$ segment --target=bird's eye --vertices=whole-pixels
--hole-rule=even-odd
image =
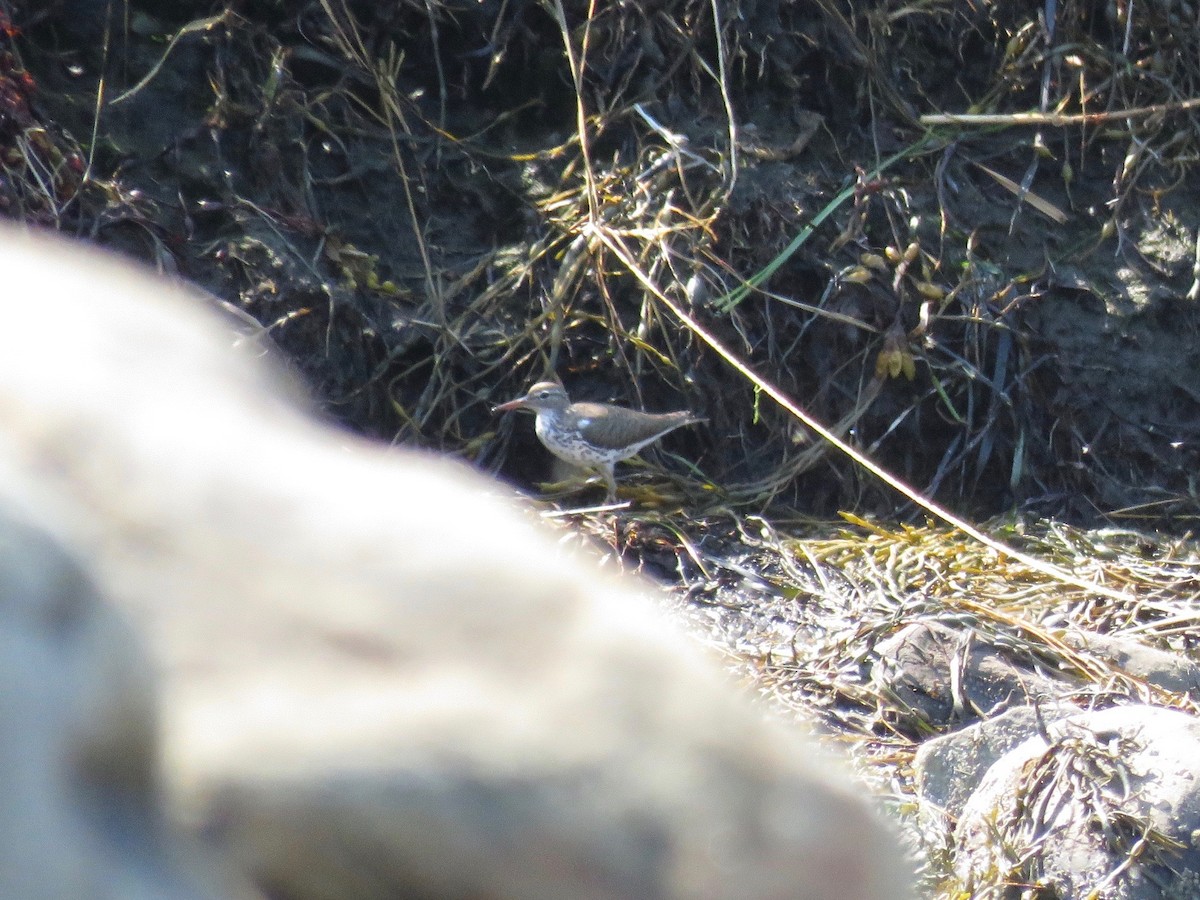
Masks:
[[[544,390],[538,393],[538,399],[547,399],[551,394],[549,390]]]

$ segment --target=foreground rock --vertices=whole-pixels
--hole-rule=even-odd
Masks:
[[[229,352],[230,335],[165,286],[73,247],[3,234],[0,246],[7,280],[0,343],[0,470],[36,492],[60,540],[80,555],[92,577],[134,625],[161,672],[163,767],[175,817],[214,843],[272,895],[291,898],[497,897],[528,898],[890,898],[906,896],[907,877],[894,845],[845,776],[791,730],[766,724],[741,701],[712,663],[637,596],[638,583],[604,574],[535,528],[490,482],[441,461],[380,450],[318,426],[288,405],[257,363]],[[58,847],[76,836],[54,831],[43,837]],[[3,721],[3,741],[23,740]]]
[[[79,898],[94,900],[213,900],[251,894],[172,835],[166,827],[157,782],[152,675],[129,632],[96,595],[84,574],[53,540],[30,521],[34,513],[9,493],[13,478],[0,478],[0,798],[0,897],[24,900]]]

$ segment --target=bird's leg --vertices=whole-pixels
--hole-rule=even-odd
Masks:
[[[607,487],[607,502],[612,503],[617,499],[617,492],[613,462],[609,464],[598,466],[605,479]]]

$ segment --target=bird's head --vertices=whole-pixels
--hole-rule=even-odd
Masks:
[[[527,409],[535,412],[556,411],[562,410],[571,404],[564,387],[556,382],[544,381],[534,385],[522,396],[494,407],[493,412],[497,413],[520,409]]]

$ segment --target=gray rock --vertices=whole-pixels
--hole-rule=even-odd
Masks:
[[[1033,736],[1002,757],[988,771],[958,823],[955,871],[963,889],[985,895],[991,886],[1008,883],[1037,884],[1049,896],[1065,898],[1103,897],[1107,900],[1164,900],[1196,896],[1200,883],[1200,766],[1200,720],[1176,710],[1141,705],[1080,713],[1049,724],[1046,737]]]
[[[962,625],[930,620],[912,623],[876,646],[878,660],[872,670],[872,683],[881,691],[886,691],[923,725],[942,726],[996,715],[1015,706],[1053,701],[1065,695],[1073,685],[1065,677],[1042,670],[1025,650]]]
[[[1084,650],[1102,658],[1117,670],[1142,681],[1170,692],[1183,694],[1200,703],[1200,665],[1181,655],[1151,647],[1131,638],[1076,630],[1066,630],[1062,636],[1064,643],[1076,650]]]
[[[151,673],[131,634],[98,597],[82,571],[49,535],[31,524],[11,495],[12,480],[0,477],[0,798],[0,897],[27,900],[201,900],[250,895],[174,838],[165,825],[157,783],[156,736]]]
[[[711,658],[655,611],[636,580],[616,578],[539,528],[502,487],[450,463],[367,444],[314,423],[286,402],[260,362],[230,352],[230,335],[166,285],[76,248],[4,234],[0,247],[6,278],[4,326],[0,334],[0,460],[47,494],[66,538],[146,642],[163,680],[164,775],[177,820],[209,836],[274,896],[293,898],[491,897],[496,898],[870,898],[907,896],[908,877],[891,834],[880,825],[853,782],[808,739],[751,711]]]
[[[923,805],[946,816],[951,821],[956,820],[990,767],[1009,751],[1044,729],[1048,723],[1079,711],[1077,707],[1067,704],[1051,704],[1037,707],[1028,706],[1016,707],[990,719],[977,722],[951,733],[928,739],[921,744],[914,758],[913,769],[918,798]]]

